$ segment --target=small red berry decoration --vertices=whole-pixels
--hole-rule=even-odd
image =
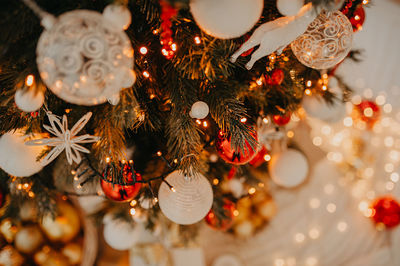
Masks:
[[[371,217],[378,227],[383,225],[389,229],[394,227],[400,224],[400,206],[398,202],[389,196],[379,198],[371,205],[372,213]]]
[[[375,102],[367,100],[363,100],[360,104],[354,106],[353,116],[355,120],[359,120],[364,121],[369,129],[372,129],[374,125],[380,118],[380,108]]]
[[[257,153],[256,148],[253,149],[250,144],[246,140],[244,150],[240,151],[234,150],[232,146],[231,136],[227,136],[223,131],[219,131],[217,135],[216,142],[215,144],[217,152],[222,159],[228,163],[236,165],[242,165],[247,163],[253,159]],[[252,135],[257,141],[257,135],[255,131]]]
[[[271,75],[265,75],[267,85],[279,85],[283,82],[284,78],[284,73],[282,69],[274,69]]]
[[[224,204],[220,211],[219,212],[212,209],[209,211],[205,218],[206,223],[212,228],[217,230],[226,231],[232,227],[236,209],[235,204],[231,201],[226,199],[224,200]]]
[[[279,115],[273,115],[272,118],[273,122],[277,125],[279,126],[283,126],[289,123],[291,118],[291,113],[285,113],[287,114]]]
[[[135,183],[135,181],[141,181],[142,179],[141,175],[134,170],[132,162],[127,163],[121,163],[121,170],[119,170],[113,165],[109,163],[103,173],[103,179],[101,179],[101,186],[104,193],[109,199],[120,202],[128,202],[134,199],[137,195],[141,187],[141,183]],[[113,181],[119,183],[117,184],[112,184]]]
[[[362,28],[362,26],[365,20],[365,12],[363,6],[364,5],[359,5],[355,11],[353,15],[350,19],[350,21],[353,27],[353,31],[355,32],[361,30]]]

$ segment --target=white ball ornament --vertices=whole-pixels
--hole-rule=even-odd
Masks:
[[[166,181],[175,189],[171,189],[168,185],[163,182],[160,186],[158,196],[160,209],[167,218],[176,223],[184,225],[193,224],[204,218],[211,208],[213,200],[213,192],[209,181],[201,174],[191,177],[185,176],[181,171],[174,171],[166,177]]]
[[[125,221],[118,219],[109,219],[104,225],[103,234],[105,240],[108,245],[114,249],[119,250],[127,250],[131,248],[135,244],[137,240],[134,236],[134,227],[129,223]]]
[[[9,174],[14,176],[23,177],[30,176],[38,172],[43,168],[39,161],[37,161],[37,157],[39,156],[42,151],[42,147],[36,146],[29,146],[24,144],[28,136],[25,136],[22,130],[18,130],[14,132],[12,131],[6,133],[0,137],[0,168]],[[38,136],[33,136],[34,139]]]
[[[44,101],[44,94],[41,90],[36,92],[33,90],[28,90],[20,89],[16,91],[15,96],[15,102],[18,108],[23,111],[26,112],[32,112],[36,111],[43,105]]]
[[[203,119],[208,116],[209,111],[209,107],[206,102],[200,101],[198,101],[194,103],[191,108],[190,115],[193,118],[199,119]]]
[[[304,182],[307,177],[309,171],[309,167],[308,162],[304,155],[300,152],[296,150],[292,149],[288,149],[271,157],[269,164],[269,171],[271,178],[276,184],[286,188],[292,188],[297,186]]]
[[[76,10],[67,12],[51,20],[52,15],[47,14],[42,21],[54,21],[50,23],[43,23],[46,27],[38,42],[37,49],[37,63],[41,78],[50,90],[65,101],[75,104],[91,106],[104,103],[123,88],[132,86],[135,80],[132,69],[133,65],[133,51],[131,43],[123,29],[129,25],[130,19],[129,11],[125,7],[112,5],[106,7],[103,14],[89,10]]]
[[[303,6],[304,4],[304,0],[277,0],[276,3],[279,13],[285,16],[291,16],[296,15]]]
[[[191,12],[198,26],[209,35],[222,39],[236,38],[241,36],[250,31],[260,18],[263,10],[263,0],[217,0],[219,1],[211,0],[190,0],[190,6]]]
[[[106,7],[103,11],[103,15],[105,19],[106,19],[111,23],[117,28],[126,30],[129,26],[131,23],[131,14],[128,8],[124,5],[111,4],[111,5],[106,6]]]
[[[331,12],[322,11],[319,15],[308,27],[305,33],[301,35],[291,43],[291,49],[299,61],[306,66],[317,69],[327,69],[333,67],[344,59],[348,54],[352,46],[353,29],[349,19],[339,11]]]

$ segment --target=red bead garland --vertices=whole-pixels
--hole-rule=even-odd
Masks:
[[[177,10],[173,7],[166,1],[162,1],[160,2],[161,6],[161,28],[162,32],[160,35],[160,42],[162,46],[162,54],[168,59],[172,59],[174,55],[177,48],[176,44],[173,41],[172,35],[173,33],[171,27],[172,27],[172,23],[171,19],[177,14]]]
[[[362,28],[362,26],[365,20],[365,12],[363,6],[364,5],[359,5],[355,11],[353,15],[350,19],[350,21],[353,27],[353,31],[355,32],[361,30]]]

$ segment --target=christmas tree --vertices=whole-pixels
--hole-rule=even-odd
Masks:
[[[180,225],[195,224],[204,218],[211,227],[243,236],[250,234],[244,223],[234,222],[249,208],[256,209],[259,225],[249,231],[255,232],[273,218],[276,210],[264,176],[268,174],[276,184],[288,188],[302,184],[310,171],[306,157],[290,142],[294,135],[291,126],[307,114],[331,122],[340,117],[339,110],[350,97],[351,90],[336,73],[336,68],[345,60],[358,61],[360,52],[351,48],[353,31],[360,30],[364,19],[363,7],[369,1],[353,0],[272,1],[252,0],[251,4],[239,0],[229,3],[206,0],[189,0],[87,1],[65,1],[61,2],[24,0],[1,5],[0,70],[0,82],[2,89],[0,96],[0,182],[2,194],[6,199],[1,220],[16,221],[21,220],[20,209],[28,202],[33,202],[38,217],[58,216],[60,212],[59,199],[66,196],[107,198],[92,216],[100,218],[109,214],[133,223],[138,219],[144,220],[147,227],[154,230],[165,217]],[[379,108],[372,103],[359,103],[359,119],[372,129]]]

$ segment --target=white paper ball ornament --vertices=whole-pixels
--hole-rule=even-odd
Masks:
[[[292,149],[288,149],[275,155],[273,155],[269,163],[269,171],[271,178],[276,184],[286,188],[292,188],[297,186],[304,182],[307,177],[309,169],[308,161],[302,153],[296,150]]]
[[[24,135],[23,130],[18,130],[14,132],[12,131],[6,133],[0,137],[0,168],[9,174],[14,176],[23,177],[30,176],[38,172],[42,169],[42,165],[37,161],[37,157],[39,156],[42,151],[42,147],[36,146],[31,146],[25,145],[25,141],[28,137]]]
[[[240,37],[252,29],[259,19],[262,13],[263,7],[263,0],[190,0],[190,6],[191,12],[198,26],[209,35],[222,39],[227,39]]]
[[[352,26],[348,18],[339,11],[331,12],[322,11],[319,15],[308,27],[305,33],[300,36],[294,41],[291,44],[291,49],[299,61],[306,66],[317,69],[327,69],[333,67],[345,58],[348,54],[352,46],[352,39],[353,33]]]
[[[279,13],[285,16],[292,16],[297,14],[299,10],[303,7],[304,3],[304,0],[277,0],[276,3]]]
[[[200,119],[204,119],[208,115],[209,111],[209,107],[208,107],[207,103],[206,103],[202,101],[197,101],[192,105],[191,110],[189,114],[192,118]]]
[[[167,218],[176,223],[184,225],[193,224],[204,218],[211,208],[213,200],[213,192],[210,183],[203,175],[199,174],[193,177],[188,177],[179,171],[174,171],[166,177],[166,181],[175,189],[171,190],[169,186],[163,182],[159,189],[158,196],[160,209]]]
[[[65,13],[55,19],[53,23],[41,23],[47,25],[39,40],[37,47],[37,62],[41,77],[47,86],[59,97],[68,102],[83,105],[95,105],[103,103],[116,94],[123,88],[132,86],[135,80],[132,69],[133,65],[133,50],[129,38],[123,30],[128,24],[127,11],[123,7],[106,7],[104,15],[92,10],[76,10]],[[47,14],[42,20],[42,22],[52,15]]]

